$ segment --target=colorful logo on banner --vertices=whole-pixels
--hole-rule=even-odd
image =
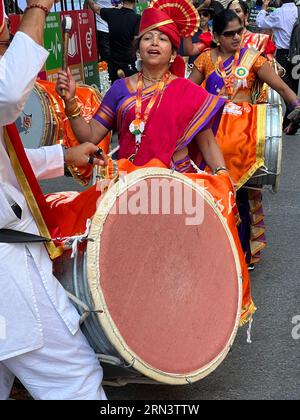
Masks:
[[[72,21],[72,28],[70,32],[69,33],[69,39],[68,58],[68,62],[69,66],[77,65],[81,63],[80,42],[79,38],[78,17],[78,12],[74,11],[69,11],[71,12],[61,12],[60,15],[62,21],[64,19],[63,18],[67,16],[71,17]]]
[[[61,30],[60,17],[59,13],[51,13],[46,17],[44,36],[44,45],[45,49],[49,52],[49,56],[46,63],[46,70],[53,70],[61,67],[62,59],[62,35]]]
[[[78,11],[78,21],[79,27],[80,41],[82,61],[84,63],[97,62],[98,60],[97,44],[96,39],[96,34],[94,20],[94,13],[90,10]]]
[[[39,74],[40,79],[55,82],[57,79],[57,74],[62,65],[63,41],[61,26],[61,21],[64,16],[71,16],[73,23],[69,36],[68,63],[73,76],[77,82],[92,85],[96,87],[100,87],[98,67],[98,55],[94,14],[91,10],[86,10],[82,11],[74,11],[55,13],[50,13],[47,17],[45,24],[44,37],[44,47],[49,52],[49,56],[44,67]],[[13,33],[17,32],[21,19],[21,15],[10,15],[10,19],[12,23]]]

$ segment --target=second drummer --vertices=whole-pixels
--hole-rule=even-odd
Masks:
[[[266,117],[264,107],[256,107],[250,104],[259,96],[255,90],[258,80],[267,84],[276,91],[289,103],[295,107],[300,103],[296,95],[282,80],[275,72],[266,58],[262,57],[260,52],[252,48],[241,48],[242,35],[244,31],[243,23],[233,10],[225,10],[214,17],[213,24],[214,37],[217,43],[216,47],[208,50],[199,56],[195,63],[190,79],[200,85],[205,81],[207,91],[227,100],[218,132],[217,140],[224,154],[226,164],[230,171],[231,177],[240,189],[263,164],[263,157],[265,134],[262,124]],[[251,270],[252,264],[258,261],[260,251],[265,245],[261,193],[239,189],[237,199],[242,222],[239,227],[240,237]]]

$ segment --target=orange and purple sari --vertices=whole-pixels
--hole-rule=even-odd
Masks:
[[[221,117],[225,100],[209,93],[190,81],[182,78],[178,78],[168,83],[163,93],[158,99],[151,111],[142,138],[141,145],[134,159],[135,165],[144,165],[152,159],[159,159],[163,164],[180,172],[187,172],[192,171],[189,156],[179,162],[172,162],[173,154],[190,144],[198,133],[209,128],[216,134]],[[135,152],[135,137],[128,129],[135,116],[136,94],[130,83],[129,79],[117,80],[104,98],[94,118],[108,129],[117,129],[119,137],[119,159],[131,157]],[[155,89],[155,86],[143,90],[142,113],[146,108]]]
[[[254,49],[242,48],[240,51],[239,66],[244,67],[249,71],[245,85],[240,85],[236,82],[233,101],[227,101],[219,127],[216,139],[223,152],[226,163],[233,180],[239,189],[250,179],[258,169],[264,165],[264,154],[266,114],[266,104],[253,105],[248,102],[239,102],[234,100],[237,95],[250,97],[257,78],[256,74],[262,65],[267,62],[266,58],[262,57],[260,52]],[[237,201],[242,222],[239,227],[240,238],[248,264],[259,262],[260,252],[266,245],[261,198],[261,192],[255,191],[239,190],[237,197]],[[195,63],[199,71],[204,75],[208,92],[222,96],[226,95],[224,83],[222,76],[216,68],[211,56],[211,49],[199,56]],[[225,72],[230,74],[234,57],[233,56],[224,62]]]

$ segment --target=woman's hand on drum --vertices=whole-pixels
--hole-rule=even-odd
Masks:
[[[74,78],[73,77],[69,68],[68,67],[66,72],[61,70],[58,73],[58,78],[56,84],[56,91],[60,97],[62,97],[66,102],[71,100],[75,97],[76,89],[76,83]]]
[[[106,166],[107,164],[106,160],[102,157],[101,152],[99,155],[99,147],[91,143],[87,142],[77,146],[66,149],[65,156],[65,164],[72,166],[81,167],[94,165],[101,166]],[[98,157],[101,156],[101,158]]]

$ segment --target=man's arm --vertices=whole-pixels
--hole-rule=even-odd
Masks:
[[[50,147],[44,147],[37,149],[26,149],[26,153],[33,170],[37,179],[39,180],[56,178],[64,175],[64,160],[63,149],[61,145],[55,145]]]
[[[78,167],[91,167],[92,164],[103,166],[106,164],[103,157],[98,155],[99,148],[91,143],[87,142],[78,146],[69,148],[64,151],[61,145],[56,145],[34,149],[30,149],[26,150],[26,153],[36,177],[39,180],[56,178],[64,175],[64,166],[65,164]],[[91,156],[93,161],[91,164]]]
[[[0,61],[0,125],[5,125],[14,122],[23,108],[26,101],[34,85],[36,76],[42,67],[48,56],[47,51],[42,48],[44,27],[46,14],[41,8],[33,8],[26,11],[19,29],[12,43]],[[53,0],[39,0],[40,4],[50,9],[53,4]],[[29,6],[35,2],[31,0],[27,2]]]
[[[12,43],[0,61],[0,125],[2,126],[14,122],[22,110],[28,97],[32,90],[38,73],[42,67],[48,56],[47,51],[37,44],[29,37],[25,33],[17,32]]]
[[[24,13],[19,29],[19,30],[27,35],[35,42],[40,45],[43,45],[44,26],[46,14],[42,9],[36,7],[26,11],[25,15]],[[27,0],[27,5],[29,6],[37,3],[45,7],[50,11],[53,5],[57,1],[51,0],[39,0],[38,2],[34,0]]]
[[[88,0],[87,3],[90,9],[95,13],[100,15],[101,7],[101,6],[97,4],[97,3],[92,0]]]
[[[262,9],[258,14],[256,18],[256,25],[260,28],[265,29],[269,29],[280,28],[280,21],[279,14],[282,11],[278,10],[269,14],[267,12],[268,7],[270,2],[270,0],[264,0],[262,7]]]

